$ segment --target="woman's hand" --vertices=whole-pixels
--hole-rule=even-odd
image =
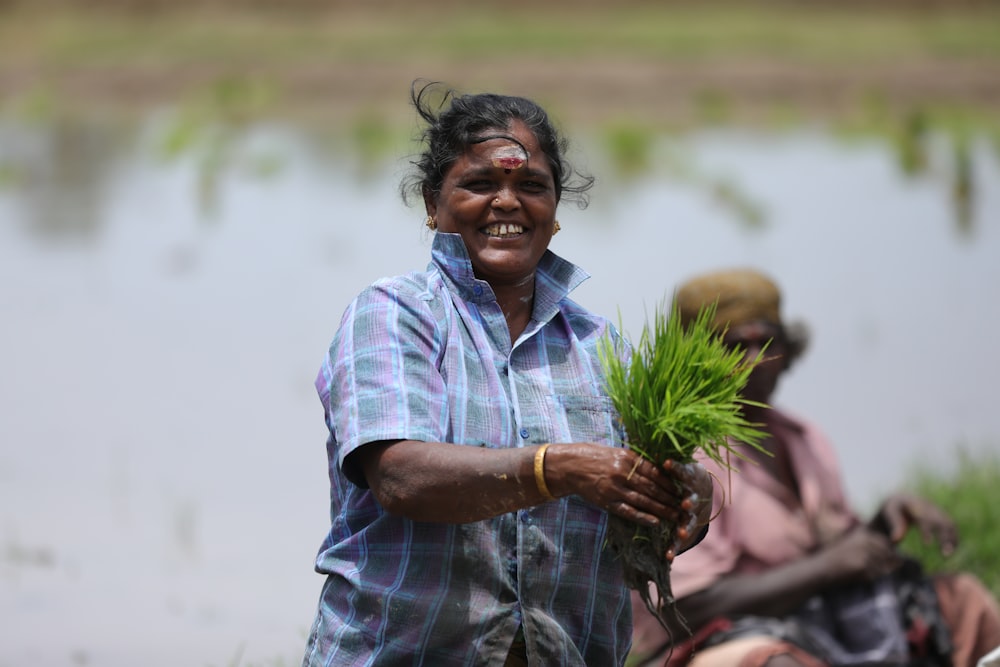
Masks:
[[[668,459],[661,466],[673,476],[681,486],[689,491],[689,495],[682,501],[681,507],[686,513],[686,521],[682,519],[676,532],[675,546],[667,554],[668,560],[672,560],[675,555],[679,554],[697,542],[701,535],[703,529],[708,523],[711,517],[713,493],[713,481],[707,470],[698,462],[684,464]]]
[[[889,539],[883,534],[863,525],[858,525],[822,550],[818,555],[821,559],[820,576],[828,577],[831,585],[849,582],[872,581],[895,570],[902,562],[900,556]]]
[[[389,513],[420,521],[459,523],[476,521],[539,504],[541,497],[534,468],[538,448],[491,449],[432,442],[386,441],[370,443],[352,453],[344,464],[357,466],[377,499]],[[546,450],[541,471],[551,496],[578,495],[591,504],[636,523],[654,527],[662,521],[685,528],[674,550],[678,553],[700,533],[694,528],[707,520],[712,494],[711,478],[701,465],[682,466],[671,461],[663,470],[630,450],[590,443],[552,443]]]
[[[911,526],[917,527],[925,544],[929,544],[936,540],[940,547],[941,553],[945,556],[951,555],[957,547],[958,543],[957,527],[950,517],[942,510],[931,502],[919,497],[908,494],[897,494],[888,498],[870,523],[873,528],[886,534],[894,544],[898,544],[905,536]]]
[[[694,527],[706,520],[711,510],[712,482],[706,470],[699,464],[680,465],[669,460],[662,469],[629,449],[608,447],[591,443],[555,444],[547,452],[545,464],[548,485],[556,496],[575,494],[610,513],[640,524],[653,527],[664,520],[682,527],[685,532],[681,547],[698,534]]]

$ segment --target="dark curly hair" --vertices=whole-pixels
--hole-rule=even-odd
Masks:
[[[523,122],[537,139],[553,173],[557,201],[571,198],[582,208],[588,204],[587,191],[593,186],[594,178],[576,171],[566,160],[568,141],[559,134],[546,113],[538,104],[526,98],[488,93],[460,94],[438,82],[424,83],[417,79],[411,86],[411,101],[418,114],[427,124],[420,137],[426,149],[411,163],[415,168],[415,173],[404,179],[401,190],[404,201],[410,203],[411,197],[432,198],[439,194],[446,173],[471,145],[486,138],[485,133],[491,130],[507,130],[515,119]]]

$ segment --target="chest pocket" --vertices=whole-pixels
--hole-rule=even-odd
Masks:
[[[558,439],[566,442],[585,441],[618,446],[622,446],[623,440],[619,419],[610,398],[605,396],[585,395],[555,395],[555,422]]]

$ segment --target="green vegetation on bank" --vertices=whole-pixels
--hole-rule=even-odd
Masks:
[[[89,122],[114,123],[155,110],[170,119],[161,148],[167,157],[199,155],[209,185],[217,172],[238,159],[237,144],[253,124],[276,119],[313,124],[340,141],[347,137],[368,160],[399,152],[414,130],[406,90],[412,79],[429,75],[468,90],[493,89],[536,97],[576,134],[597,137],[615,172],[625,177],[664,167],[675,179],[699,184],[749,226],[766,225],[766,211],[735,184],[701,170],[676,149],[671,138],[692,127],[755,125],[788,128],[822,122],[849,139],[891,141],[904,174],[948,179],[958,223],[968,228],[977,188],[972,155],[983,139],[1000,152],[1000,102],[995,83],[1000,77],[1000,5],[954,2],[932,8],[902,1],[874,6],[857,2],[657,2],[646,0],[529,3],[516,0],[501,7],[483,2],[435,0],[414,11],[401,3],[295,0],[280,3],[247,0],[0,0],[0,118],[54,125],[87,115]],[[0,157],[0,185],[18,180],[17,166]],[[267,159],[254,169],[271,171],[274,162]],[[941,157],[940,137],[951,147]]]
[[[695,123],[761,122],[798,123],[811,118],[836,117],[852,127],[865,126],[880,112],[895,126],[901,113],[918,113],[933,118],[961,115],[961,122],[988,123],[1000,105],[994,83],[1000,72],[1000,5],[951,3],[935,7],[896,2],[891,4],[756,2],[569,2],[493,4],[436,0],[414,11],[397,3],[295,0],[285,3],[215,0],[165,2],[156,0],[0,0],[0,113],[45,99],[50,108],[75,114],[95,109],[117,113],[187,104],[192,96],[216,95],[211,87],[268,89],[269,103],[258,115],[302,115],[323,120],[379,115],[374,124],[411,120],[404,90],[412,79],[428,75],[463,88],[515,90],[541,100],[561,120],[622,126],[644,123],[657,130]]]
[[[928,465],[916,466],[911,474],[910,488],[915,492],[933,501],[950,514],[957,524],[960,538],[959,547],[953,555],[947,558],[942,557],[934,544],[924,544],[920,536],[912,531],[902,543],[903,550],[917,557],[929,571],[965,571],[975,574],[1000,598],[1000,571],[997,567],[997,556],[1000,552],[1000,536],[997,519],[1000,514],[1000,455],[994,452],[974,455],[960,449],[956,469],[950,472],[943,472]]]
[[[968,59],[1000,59],[1000,6],[972,6],[934,10],[887,6],[843,7],[833,4],[702,3],[698,4],[590,3],[569,7],[561,3],[512,7],[469,3],[436,11],[422,4],[420,12],[347,5],[309,11],[246,10],[123,12],[84,10],[0,10],[0,62],[27,62],[47,66],[94,66],[112,63],[136,66],[153,64],[178,65],[208,62],[241,63],[360,63],[413,58],[514,59],[551,58],[693,60],[728,58],[778,58],[799,62],[872,64],[883,60]]]

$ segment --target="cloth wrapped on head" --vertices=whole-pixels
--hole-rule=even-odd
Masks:
[[[803,322],[784,323],[780,315],[781,301],[780,290],[774,281],[762,272],[752,269],[730,269],[700,275],[685,282],[675,292],[674,303],[684,327],[694,320],[704,306],[718,303],[712,326],[721,333],[728,328],[751,322],[765,322],[777,326],[788,348],[786,359],[786,369],[804,352],[809,342],[809,330]]]
[[[720,331],[730,327],[750,322],[761,321],[781,327],[782,323],[780,316],[780,293],[776,284],[761,272],[750,269],[734,269],[701,275],[686,282],[677,289],[674,300],[684,326],[693,321],[703,307],[718,302],[714,322],[715,328]]]

